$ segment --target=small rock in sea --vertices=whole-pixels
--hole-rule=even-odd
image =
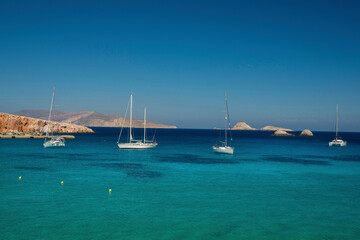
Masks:
[[[313,136],[313,134],[310,130],[306,129],[302,131],[300,135],[301,136]]]
[[[287,132],[282,130],[278,130],[271,135],[273,136],[296,136],[293,134],[287,133]]]
[[[231,129],[234,130],[258,130],[256,129],[251,127],[247,124],[244,122],[239,122]]]

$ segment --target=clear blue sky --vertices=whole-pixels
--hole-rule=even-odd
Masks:
[[[187,128],[210,128],[223,126],[224,103],[223,94],[227,91],[232,124],[242,120],[254,127],[260,128],[266,125],[282,126],[295,129],[334,130],[336,102],[340,107],[340,129],[346,131],[360,131],[360,1],[162,1],[0,1],[0,112],[13,112],[23,109],[49,109],[52,87],[57,85],[56,110],[65,111],[87,110],[110,114],[124,114],[130,91],[134,92],[134,109],[136,118],[142,118],[142,108],[147,105],[150,120]]]

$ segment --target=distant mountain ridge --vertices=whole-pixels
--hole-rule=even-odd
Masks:
[[[52,111],[52,120],[64,123],[71,123],[84,126],[101,127],[121,127],[122,125],[125,127],[129,127],[129,119],[119,115],[104,114],[96,112],[88,111],[70,112]],[[46,120],[48,119],[49,111],[45,110],[36,110],[28,109],[16,112],[13,114],[29,117],[37,118]],[[153,122],[147,120],[146,124],[148,128],[176,128],[176,126],[167,125]],[[143,120],[133,120],[132,126],[136,128],[143,128],[144,124]]]

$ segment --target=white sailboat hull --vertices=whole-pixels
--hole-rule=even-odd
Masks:
[[[234,151],[234,148],[233,147],[225,146],[227,147],[223,146],[213,146],[213,150],[218,153],[229,154],[233,155]]]
[[[157,143],[146,143],[140,142],[137,142],[133,143],[119,143],[117,144],[120,149],[148,149],[155,148],[157,145]]]
[[[347,142],[339,139],[334,139],[333,141],[329,142],[329,146],[338,146],[342,147],[347,145]]]
[[[53,138],[48,141],[44,142],[43,146],[46,148],[51,147],[65,147],[65,142],[64,138]]]

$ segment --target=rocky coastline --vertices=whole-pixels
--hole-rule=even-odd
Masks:
[[[0,112],[0,133],[30,133],[35,134],[44,133],[49,124],[46,120],[39,119],[11,114],[3,113]],[[51,121],[54,134],[55,133],[94,133],[93,130],[84,126],[80,126],[75,124],[66,123],[62,123]]]

